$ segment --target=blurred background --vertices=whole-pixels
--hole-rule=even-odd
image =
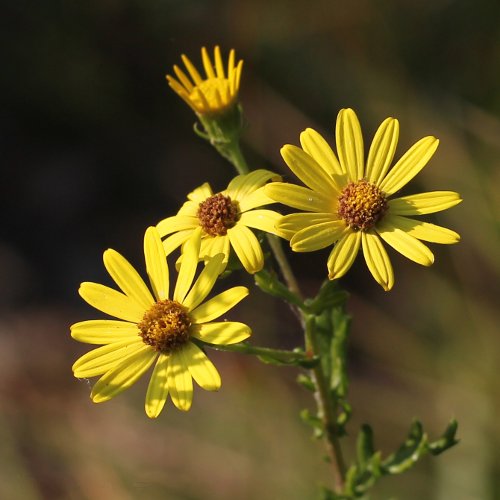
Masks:
[[[421,137],[435,134],[441,141],[439,150],[408,191],[451,190],[462,193],[463,204],[429,219],[460,232],[463,241],[452,247],[431,245],[437,261],[427,270],[390,251],[396,274],[396,287],[387,294],[372,280],[361,258],[343,282],[352,295],[348,306],[354,317],[349,353],[353,415],[346,449],[363,421],[373,424],[378,446],[387,454],[402,442],[412,418],[420,417],[432,438],[439,436],[452,416],[459,420],[460,444],[441,457],[427,457],[409,473],[381,481],[370,499],[490,500],[500,497],[500,449],[498,363],[500,354],[499,315],[500,53],[500,3],[493,0],[376,1],[295,1],[107,0],[84,2],[33,2],[20,0],[3,5],[0,51],[2,63],[0,82],[1,213],[0,254],[0,498],[17,500],[60,499],[201,499],[315,499],[318,484],[330,484],[329,467],[323,460],[323,448],[297,416],[302,408],[313,408],[312,398],[294,383],[299,370],[269,366],[237,354],[211,353],[225,384],[218,394],[195,391],[193,409],[185,415],[169,404],[156,422],[144,415],[145,381],[103,406],[89,401],[91,382],[72,377],[71,364],[90,347],[73,342],[69,335],[69,324],[98,316],[76,293],[81,280],[112,284],[102,265],[102,250],[115,247],[143,272],[142,239],[146,227],[176,212],[190,190],[208,180],[216,190],[223,189],[234,174],[229,164],[192,132],[194,114],[167,86],[164,77],[184,52],[199,66],[201,46],[220,44],[225,55],[232,46],[245,61],[241,94],[247,122],[242,145],[251,165],[287,173],[278,149],[285,143],[298,144],[299,132],[310,125],[332,139],[337,110],[353,106],[360,118],[367,145],[380,122],[388,116],[398,117],[401,127],[398,156]],[[290,348],[300,343],[300,328],[284,305],[268,299],[244,276],[253,293],[234,313],[254,327],[254,344]],[[313,295],[326,275],[326,252],[293,256],[293,263],[307,293]]]

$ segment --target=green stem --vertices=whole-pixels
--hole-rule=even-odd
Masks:
[[[282,246],[281,241],[277,236],[271,234],[267,234],[267,240],[285,280],[289,290],[302,300],[303,298],[299,285],[293,272]]]
[[[224,149],[226,154],[224,155],[232,164],[235,168],[238,174],[245,174],[249,173],[249,168],[243,155],[239,143],[238,136],[235,136],[231,142],[224,145]]]
[[[319,414],[322,419],[325,432],[327,451],[333,468],[335,488],[336,493],[341,493],[344,488],[344,481],[346,469],[338,435],[337,417],[337,404],[330,391],[323,369],[322,364],[318,363],[312,370],[313,380],[316,388],[315,397]],[[310,352],[314,357],[320,354],[316,339],[315,326],[315,317],[308,314],[305,318],[305,327],[306,351]]]
[[[244,343],[240,343],[228,345],[218,345],[204,342],[199,345],[205,346],[220,351],[238,352],[244,354],[268,357],[281,362],[295,365],[299,363],[311,363],[311,358],[307,353],[256,346]]]

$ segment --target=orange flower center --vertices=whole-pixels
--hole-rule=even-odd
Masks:
[[[156,302],[144,315],[142,321],[138,323],[139,333],[145,344],[149,345],[157,351],[168,354],[176,350],[187,342],[190,338],[189,329],[191,325],[191,321],[185,307],[177,302],[166,299]]]
[[[356,182],[350,182],[342,191],[338,199],[338,214],[345,222],[347,226],[355,231],[366,231],[373,227],[384,215],[388,206],[386,198],[382,191],[375,185],[363,179]]]
[[[232,201],[230,198],[219,193],[208,198],[199,204],[197,215],[201,225],[204,231],[211,236],[221,236],[227,234],[227,230],[234,226],[238,219],[238,207],[236,202]]]

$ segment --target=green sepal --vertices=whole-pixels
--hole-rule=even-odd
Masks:
[[[220,113],[208,114],[197,114],[199,120],[203,127],[202,131],[195,122],[194,129],[195,133],[200,137],[206,140],[217,149],[220,154],[227,157],[227,151],[228,145],[235,141],[238,141],[243,125],[243,114],[241,105],[234,105]]]
[[[300,308],[304,307],[302,301],[293,293],[288,289],[286,285],[281,282],[274,273],[271,273],[266,270],[261,270],[254,275],[256,285],[264,292],[270,295],[281,299]]]

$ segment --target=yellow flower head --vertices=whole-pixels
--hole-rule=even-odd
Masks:
[[[338,158],[323,137],[313,129],[306,129],[300,136],[301,148],[286,144],[280,152],[291,170],[307,187],[283,183],[271,183],[265,187],[266,194],[274,200],[305,212],[284,216],[277,225],[277,234],[289,240],[293,251],[309,252],[335,245],[328,258],[327,264],[330,280],[339,278],[348,272],[361,246],[367,266],[375,279],[385,290],[390,290],[394,283],[393,269],[381,239],[409,259],[426,266],[432,265],[434,258],[432,252],[420,240],[436,243],[449,244],[459,242],[459,235],[448,229],[408,217],[438,212],[458,204],[461,200],[457,193],[446,191],[430,192],[395,198],[390,198],[419,173],[435,152],[439,141],[430,135],[415,143],[390,169],[395,153],[399,134],[399,122],[393,118],[387,118],[381,125],[374,136],[365,165],[363,141],[360,124],[352,108],[339,111],[336,126],[336,142]]]
[[[152,294],[136,271],[127,260],[114,250],[104,251],[104,265],[122,292],[100,284],[84,282],[78,291],[84,300],[97,309],[120,320],[93,320],[76,323],[71,328],[71,337],[82,342],[102,345],[79,358],[72,367],[75,377],[82,378],[101,376],[91,391],[91,399],[97,403],[107,401],[131,386],[154,364],[145,400],[145,411],[150,418],[156,418],[161,412],[169,394],[176,407],[185,411],[190,409],[193,393],[192,378],[205,390],[214,391],[220,388],[221,380],[217,370],[197,344],[204,342],[225,345],[239,342],[249,337],[251,330],[247,325],[236,322],[213,322],[249,294],[247,288],[239,286],[227,290],[203,303],[220,274],[222,254],[210,260],[193,284],[198,262],[200,237],[195,235],[186,247],[173,294],[169,293],[169,272],[164,249],[156,228],[150,227],[146,232],[144,240],[146,267],[151,285]]]
[[[214,50],[214,65],[212,62],[205,47],[201,50],[203,65],[206,75],[204,79],[186,56],[182,55],[182,59],[191,79],[175,64],[174,69],[177,79],[169,75],[165,76],[171,88],[199,115],[214,115],[223,113],[234,105],[237,100],[243,64],[241,59],[236,65],[234,48],[230,52],[226,72],[221,55],[220,49],[217,45]]]
[[[165,219],[157,224],[157,228],[162,238],[168,236],[163,242],[167,256],[185,242],[200,228],[202,232],[200,259],[206,259],[222,252],[225,256],[223,264],[227,264],[232,247],[246,271],[252,274],[262,270],[264,263],[264,256],[260,243],[250,228],[276,234],[275,226],[281,215],[274,211],[256,208],[275,202],[264,193],[264,185],[270,180],[281,180],[280,176],[266,170],[261,169],[235,177],[224,191],[214,194],[208,183],[201,185],[188,195],[188,199],[176,215]]]

